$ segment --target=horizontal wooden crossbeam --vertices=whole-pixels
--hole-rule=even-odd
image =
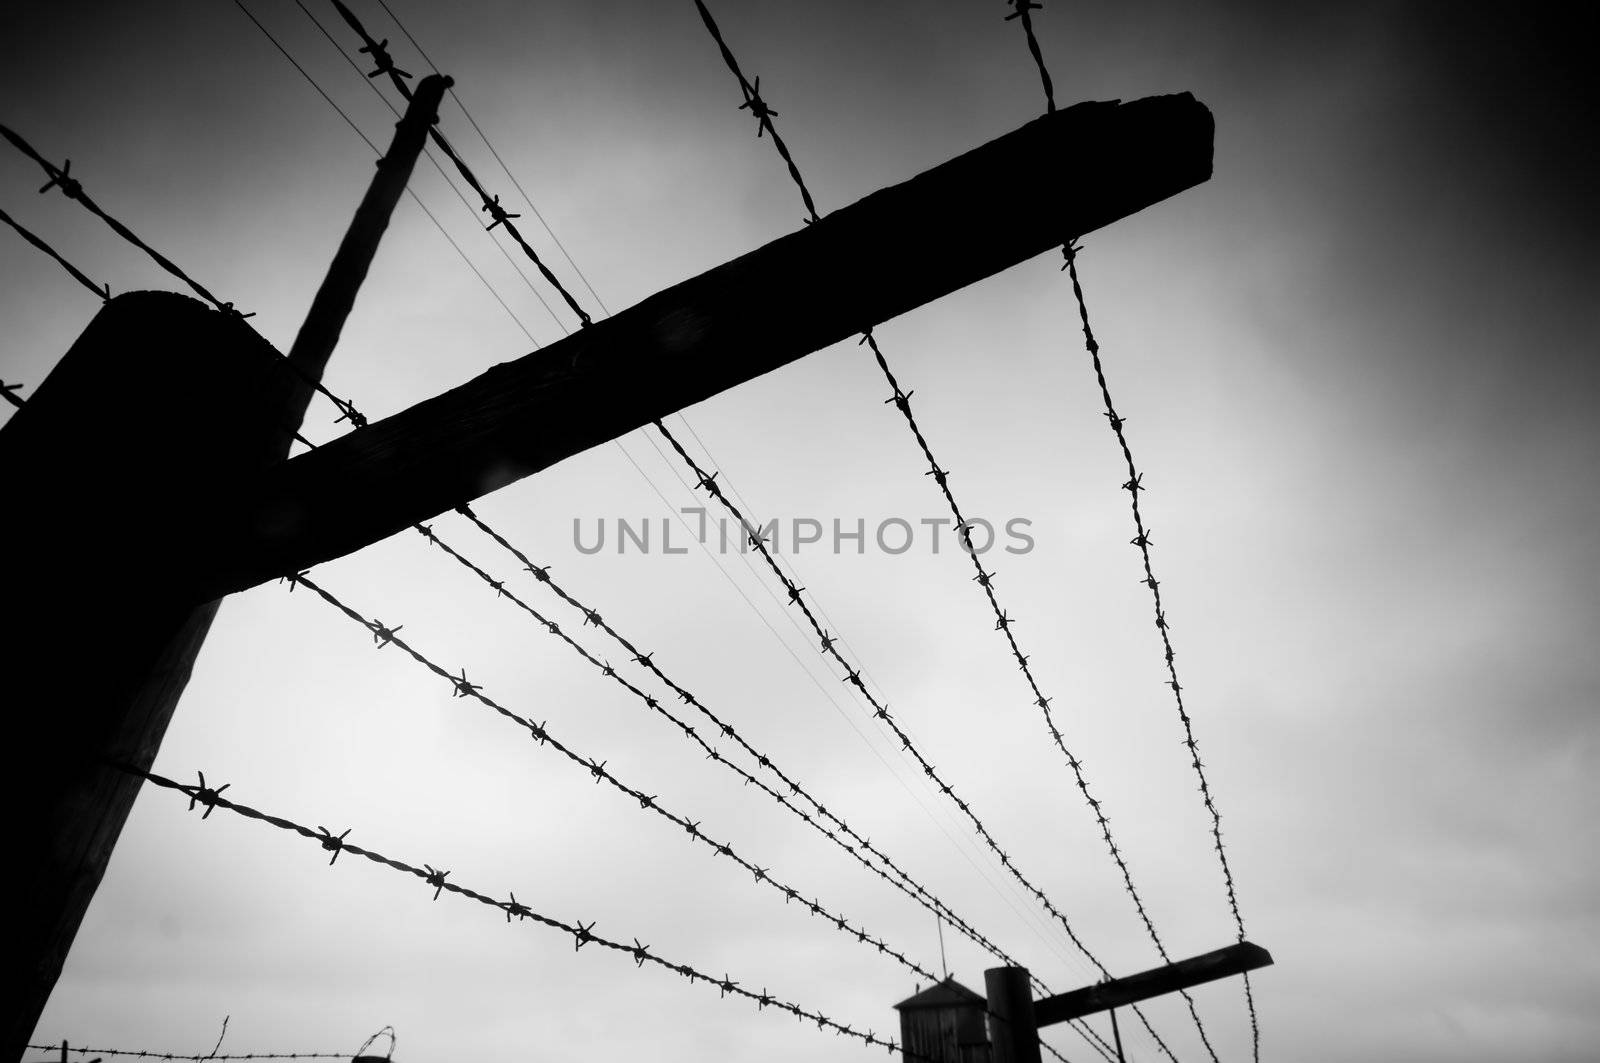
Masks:
[[[1247,941],[1235,945],[1136,974],[1035,1001],[1033,1011],[1036,1027],[1042,1027],[1068,1021],[1270,965],[1274,962],[1268,951]]]
[[[496,366],[476,379],[279,466],[196,517],[206,594],[218,596],[342,556],[1053,248],[1207,180],[1211,173],[1213,123],[1211,113],[1189,94],[1084,104],[1051,114],[902,183],[879,192],[523,358]]]

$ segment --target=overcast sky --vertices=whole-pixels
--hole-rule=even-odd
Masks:
[[[1254,979],[1266,1060],[1579,1061],[1600,1053],[1597,873],[1596,290],[1594,89],[1578,77],[1578,31],[1528,6],[1345,3],[1307,14],[1293,5],[1051,3],[1034,17],[1062,102],[1192,91],[1217,117],[1214,179],[1086,239],[1081,272],[1112,384],[1148,489],[1145,505],[1182,680],[1219,805],[1249,935],[1278,961]],[[224,1051],[348,1051],[392,1023],[402,1060],[855,1059],[868,1049],[483,908],[388,871],[221,812],[203,822],[170,791],[141,795],[34,1040],[200,1054],[231,1015]],[[847,938],[469,701],[317,600],[274,583],[227,600],[155,765],[165,775],[232,783],[228,795],[504,896],[884,1034],[917,976]],[[965,509],[995,522],[1026,519],[1031,551],[990,553],[997,589],[1174,957],[1228,945],[1235,935],[1140,579],[1118,450],[1105,424],[1058,255],[1046,255],[876,330]],[[864,523],[869,541],[781,550],[898,720],[1111,970],[1130,974],[1158,960],[960,552],[926,534],[945,509],[868,353],[850,340],[690,409],[684,438],[764,520]],[[0,118],[74,173],[100,204],[223,296],[285,350],[373,168],[369,149],[232,4],[188,2],[8,6],[0,17]],[[704,498],[638,433],[482,499],[477,511],[912,874],[1059,992],[1097,976],[883,734],[764,578],[733,550],[662,551],[662,522]],[[803,208],[688,1],[391,3],[473,113],[607,307],[614,310],[799,227]],[[933,970],[941,964],[935,920],[703,756],[626,692],[412,533],[316,569],[317,581],[500,701]],[[1021,33],[1002,2],[721,3],[714,5],[730,43],[771,104],[825,214],[1025,123],[1043,108]],[[564,332],[426,163],[413,186],[513,312],[501,306],[414,203],[402,203],[326,379],[374,417],[399,411]],[[21,240],[0,232],[0,378],[36,385],[96,311],[96,300]],[[0,156],[0,205],[114,292],[173,284],[10,153]],[[249,0],[251,8],[370,138],[386,142],[393,116],[290,1]],[[453,514],[437,531],[652,692],[671,695]],[[1194,993],[1220,1057],[1248,1059],[1249,1025],[1237,979]],[[507,204],[520,198],[453,103],[442,126]],[[1181,1060],[1206,1058],[1182,1004],[1163,999],[1147,1013]],[[410,71],[428,69],[375,1],[353,6]],[[991,957],[947,930],[948,969],[979,991]],[[523,229],[591,309],[593,298],[526,208]],[[918,529],[911,549],[890,556],[870,533],[894,517]],[[617,520],[652,525],[651,551],[616,552]],[[307,421],[315,440],[346,431],[325,403]],[[353,39],[321,0],[306,2],[348,51]],[[1023,174],[1016,195],[1050,197],[1051,174]],[[1048,1037],[1073,1060],[1099,1057],[1059,1028]],[[1158,1059],[1149,1037],[1126,1022],[1132,1059]],[[138,602],[105,602],[110,618],[137,624]]]

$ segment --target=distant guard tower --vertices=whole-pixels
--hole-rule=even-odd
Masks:
[[[952,976],[939,982],[894,1006],[900,1015],[901,1043],[905,1059],[925,1060],[934,1063],[990,1063],[989,1040],[985,1023],[986,1006],[985,998],[955,981]]]
[[[1132,975],[1035,1000],[1028,969],[1015,965],[985,970],[986,998],[948,977],[894,1006],[900,1014],[901,1042],[906,1063],[1040,1063],[1039,1029],[1106,1011],[1109,1015],[1115,1052],[1119,1062],[1124,1056],[1114,1009],[1273,964],[1272,956],[1264,949],[1244,940],[1234,945]]]

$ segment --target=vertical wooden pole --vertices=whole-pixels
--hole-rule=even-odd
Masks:
[[[1034,1018],[1029,974],[1026,968],[1009,966],[987,969],[985,976],[991,1052],[990,1063],[1041,1063],[1038,1033]]]
[[[0,611],[11,632],[4,662],[8,739],[14,754],[0,778],[0,800],[8,815],[8,861],[21,898],[8,912],[3,962],[12,990],[0,998],[6,1058],[19,1059],[51,993],[139,790],[139,780],[108,765],[149,769],[219,605],[197,589],[211,578],[194,559],[211,556],[201,539],[204,515],[239,481],[281,461],[418,154],[446,82],[425,78],[308,315],[299,374],[241,320],[171,292],[135,292],[111,299],[26,404],[0,429],[0,562],[7,566],[7,593]]]
[[[0,552],[11,575],[2,613],[8,621],[7,716],[14,752],[0,788],[15,825],[8,840],[21,888],[21,904],[9,914],[5,961],[13,991],[3,997],[8,1054],[17,1059],[49,996],[138,791],[138,780],[103,766],[107,760],[149,767],[219,604],[194,594],[187,526],[219,483],[282,458],[269,450],[292,390],[279,356],[240,322],[189,298],[168,293],[140,292],[118,296],[103,308],[26,405],[0,430],[0,482],[4,483],[7,516],[0,524]]]
[[[418,84],[387,153],[378,162],[379,173],[370,184],[334,256],[287,356],[291,366],[302,382],[319,380],[347,319],[397,203],[403,194],[414,164],[427,141],[429,127],[435,122],[443,94],[453,83],[449,77],[435,74],[423,78]],[[297,400],[296,428],[311,397],[313,388],[307,383]]]

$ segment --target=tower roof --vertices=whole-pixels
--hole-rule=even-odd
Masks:
[[[896,1010],[912,1010],[966,1006],[986,1007],[985,997],[955,981],[953,977],[947,975],[945,979],[895,1005]]]

